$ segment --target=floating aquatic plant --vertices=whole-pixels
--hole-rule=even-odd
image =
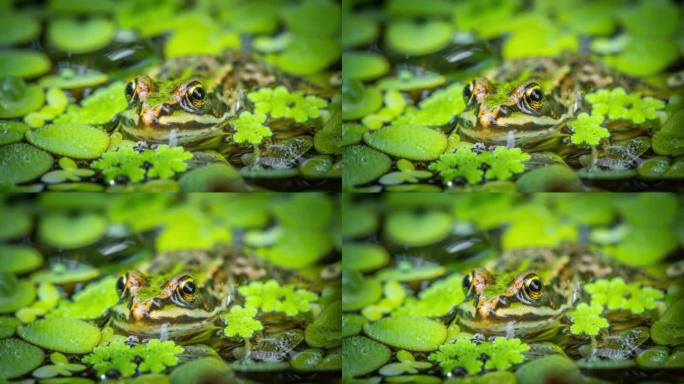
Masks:
[[[428,178],[432,176],[431,172],[423,170],[416,170],[414,164],[408,160],[404,159],[399,159],[396,163],[398,170],[397,172],[391,172],[384,175],[380,178],[379,183],[386,185],[395,185],[405,183],[417,183],[421,179]]]
[[[444,182],[447,183],[458,177],[463,177],[471,184],[479,183],[482,179],[484,172],[481,167],[484,162],[483,158],[468,148],[459,148],[453,153],[440,155],[439,160],[430,164],[429,169],[437,172],[441,175]]]
[[[393,122],[397,125],[415,125],[438,126],[444,125],[448,123],[465,109],[465,104],[463,96],[463,84],[455,83],[444,89],[439,90],[420,102],[419,108],[412,107],[408,107],[405,112]]]
[[[379,373],[385,376],[392,376],[401,375],[406,373],[411,374],[416,374],[419,370],[423,370],[432,367],[431,363],[424,361],[415,361],[415,358],[411,352],[404,350],[399,350],[396,354],[397,362],[388,364],[379,369]]]
[[[86,288],[73,295],[72,300],[64,300],[60,301],[59,306],[48,313],[47,317],[63,317],[68,318],[91,319],[98,318],[109,308],[116,304],[118,300],[118,296],[115,287],[117,279],[112,275],[97,282],[89,284]]]
[[[575,120],[568,124],[573,130],[574,133],[571,136],[571,142],[574,144],[587,144],[593,146],[598,145],[601,139],[608,138],[610,135],[609,131],[601,125],[604,119],[603,115],[595,114],[590,115],[586,113],[581,113]]]
[[[282,312],[290,316],[294,316],[302,312],[306,312],[311,310],[311,303],[317,300],[318,296],[314,293],[305,289],[295,289],[293,285],[286,285],[282,286],[275,280],[272,279],[265,282],[253,282],[245,286],[240,287],[238,292],[245,297],[245,307],[259,308],[265,312]]]
[[[323,99],[313,96],[306,96],[300,91],[290,92],[285,86],[281,86],[274,88],[262,88],[248,94],[248,99],[254,103],[254,114],[269,114],[274,118],[289,118],[301,123],[313,118],[320,117],[320,109],[327,107],[327,102]]]
[[[656,307],[658,300],[662,299],[664,295],[661,291],[650,287],[642,287],[639,282],[627,283],[620,277],[609,279],[600,279],[584,286],[585,291],[591,295],[591,305],[605,305],[608,310],[622,309],[626,309],[636,314],[642,313],[647,309],[652,309]]]
[[[91,95],[83,100],[80,107],[76,105],[70,105],[65,113],[55,119],[55,122],[63,122],[93,124],[104,124],[109,122],[113,119],[115,115],[125,110],[128,104],[125,95],[125,83],[118,81],[104,88],[98,89]]]
[[[463,277],[460,273],[456,273],[444,279],[435,282],[426,289],[422,290],[417,298],[408,298],[403,306],[397,309],[394,313],[396,315],[406,315],[411,314],[419,316],[432,317],[437,317],[447,315],[453,307],[461,303],[465,297],[461,284]]]
[[[24,122],[33,128],[38,128],[44,126],[46,122],[53,119],[57,116],[63,113],[67,106],[69,101],[64,91],[59,88],[53,87],[46,90],[46,98],[47,104],[37,111],[28,113],[24,118]]]
[[[139,152],[130,147],[122,146],[112,151],[105,152],[100,160],[93,162],[90,167],[101,170],[106,180],[111,181],[120,176],[124,176],[134,183],[142,181],[145,177],[154,178],[167,179],[173,177],[176,173],[185,171],[187,168],[187,161],[192,158],[192,154],[181,147],[170,147],[166,145],[160,145],[154,150],[146,150]]]
[[[38,288],[37,292],[38,296],[38,300],[34,302],[31,306],[27,306],[17,310],[16,315],[17,318],[24,323],[29,323],[35,321],[37,317],[44,315],[48,311],[57,305],[60,296],[59,292],[55,286],[49,283],[41,283]]]
[[[377,303],[366,307],[362,310],[362,314],[369,320],[378,320],[385,314],[392,312],[396,308],[400,306],[406,297],[406,293],[402,285],[396,281],[391,280],[386,283],[383,291],[385,297]]]
[[[50,356],[50,361],[54,364],[45,365],[40,367],[33,371],[33,376],[39,378],[49,378],[57,376],[71,376],[75,372],[83,371],[87,367],[81,364],[70,363],[67,357],[61,353],[57,352],[53,352]]]
[[[266,120],[266,115],[262,113],[253,114],[249,112],[242,112],[237,119],[235,119],[233,123],[236,131],[232,139],[237,143],[242,143],[246,142],[255,145],[257,145],[261,143],[265,137],[270,137],[272,133],[271,129],[263,124]]]
[[[75,161],[66,157],[62,157],[58,162],[61,169],[48,172],[41,177],[41,181],[45,183],[61,183],[67,181],[80,181],[81,178],[93,176],[96,173],[90,169],[79,168]]]
[[[428,360],[437,362],[440,366],[446,375],[455,368],[459,367],[463,368],[470,374],[476,374],[480,372],[483,366],[483,356],[484,358],[484,368],[501,371],[509,369],[512,365],[521,363],[526,359],[522,353],[529,350],[529,345],[516,338],[511,339],[507,339],[503,337],[497,337],[492,341],[483,342],[479,344],[472,343],[469,334],[458,334],[454,343],[441,345],[437,352],[433,352],[428,356]]]
[[[464,368],[469,374],[476,374],[480,372],[482,368],[481,351],[479,347],[467,338],[461,338],[450,344],[445,344],[440,346],[438,351],[432,353],[428,356],[428,360],[435,362],[441,367],[444,374],[448,374],[453,370],[458,367]]]
[[[445,182],[449,182],[453,180],[457,177],[463,177],[467,180],[469,184],[475,184],[482,181],[483,176],[487,179],[492,179],[505,180],[516,174],[524,171],[524,163],[530,159],[530,155],[524,152],[519,148],[508,148],[501,146],[497,146],[494,150],[477,153],[468,148],[459,148],[453,153],[442,154],[436,162],[430,164],[429,169],[439,172]],[[483,168],[483,165],[487,165],[486,172]]]
[[[99,346],[94,349],[92,353],[84,357],[82,361],[93,366],[98,374],[101,375],[113,369],[118,371],[122,377],[131,377],[138,370],[141,372],[151,372],[158,373],[163,371],[168,367],[178,364],[178,359],[177,355],[184,351],[183,347],[177,345],[172,341],[161,341],[157,339],[153,339],[144,344],[139,344],[133,347],[129,346],[120,340],[115,340]],[[135,364],[139,358],[140,364]]]
[[[224,330],[224,334],[229,337],[239,336],[245,338],[251,338],[255,332],[263,329],[263,325],[260,321],[255,319],[257,312],[257,308],[249,306],[245,308],[236,305],[230,308],[229,312],[223,314],[222,318],[226,321],[227,325]]]
[[[571,333],[578,335],[583,334],[594,336],[598,335],[600,330],[609,326],[608,322],[605,318],[601,317],[604,308],[602,305],[596,304],[589,305],[585,303],[581,303],[572,311],[568,312],[568,316],[572,321],[573,323],[570,328]]]
[[[407,103],[400,91],[393,89],[386,91],[384,98],[385,107],[374,113],[369,114],[363,117],[362,122],[368,129],[377,129],[381,127],[386,123],[390,122],[402,113],[406,107]]]
[[[656,111],[665,108],[665,103],[652,97],[642,97],[639,92],[631,93],[627,93],[623,88],[619,87],[611,90],[603,89],[590,93],[585,96],[587,101],[592,104],[592,115],[600,115],[612,120],[621,119],[630,120],[636,123],[642,123],[647,120],[657,118]]]

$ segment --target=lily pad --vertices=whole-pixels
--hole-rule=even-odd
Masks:
[[[4,145],[13,143],[21,141],[24,137],[25,132],[29,129],[29,126],[25,123],[13,121],[0,121],[0,145]]]
[[[101,337],[100,329],[96,326],[82,320],[62,318],[53,318],[40,320],[18,327],[17,332],[24,339],[34,344],[47,349],[66,353],[83,354],[90,352],[96,347]]]
[[[58,248],[71,249],[78,248],[92,244],[96,242],[105,234],[107,227],[107,220],[100,215],[91,213],[85,213],[78,216],[70,216],[62,214],[53,214],[45,215],[40,221],[38,228],[38,234],[41,240],[54,247]]]
[[[534,360],[523,365],[516,372],[517,381],[521,383],[540,384],[551,382],[560,378],[567,382],[584,382],[583,378],[578,367],[569,358],[559,355],[551,355]]]
[[[171,384],[202,383],[210,379],[219,378],[230,380],[234,379],[234,375],[229,365],[220,359],[212,357],[204,357],[183,364],[174,369],[170,376]]]
[[[353,336],[358,334],[362,331],[363,327],[367,320],[364,316],[353,314],[345,314],[341,316],[342,322],[342,336],[345,337]]]
[[[384,345],[366,337],[362,336],[352,336],[344,339],[342,343],[342,373],[343,377],[352,377],[364,375],[374,371],[388,362],[391,356],[391,350]]]
[[[384,78],[378,82],[378,88],[385,90],[390,90],[409,91],[423,89],[428,89],[438,87],[446,82],[446,77],[432,72],[427,72],[417,74],[407,71],[402,71],[395,77]]]
[[[8,182],[12,184],[21,183],[35,179],[39,177],[50,169],[53,163],[53,158],[46,152],[26,143],[15,143],[0,147],[0,182]]]
[[[412,351],[429,351],[436,350],[445,340],[447,336],[447,329],[445,325],[440,322],[426,318],[413,316],[398,316],[396,317],[389,317],[370,323],[364,324],[364,332],[372,338],[391,346]]]
[[[41,270],[34,273],[31,276],[32,281],[45,283],[62,284],[87,281],[99,276],[99,270],[90,266],[80,265],[74,268],[68,268],[62,264],[54,264],[50,270]]]
[[[65,68],[60,71],[58,75],[50,75],[43,77],[39,80],[39,84],[44,87],[47,88],[55,87],[65,89],[78,89],[88,87],[92,87],[106,82],[108,78],[107,75],[98,71],[82,68],[75,70],[71,68]]]
[[[34,247],[19,245],[0,245],[0,272],[6,272],[18,274],[24,273],[32,270],[40,266],[43,261],[42,255]]]
[[[406,265],[401,264],[396,268],[386,269],[378,273],[377,278],[384,281],[389,281],[393,280],[398,281],[404,281],[408,282],[434,279],[443,275],[446,273],[446,269],[442,266],[437,264],[427,264],[417,267],[407,263]]]
[[[389,64],[385,58],[385,57],[379,54],[370,52],[345,52],[342,58],[342,76],[346,79],[350,79],[371,80],[382,76],[388,72],[389,68]]]
[[[657,347],[649,348],[640,352],[636,358],[636,362],[639,367],[646,368],[662,368],[666,361],[669,355],[669,351],[667,347],[661,347]]]
[[[109,146],[109,135],[104,131],[89,125],[83,124],[57,123],[27,132],[26,139],[33,144],[50,152],[76,159],[94,159],[99,157]]]
[[[374,210],[350,204],[343,203],[342,214],[342,235],[346,238],[353,238],[362,237],[371,234],[376,230],[379,224],[379,219],[378,214]]]
[[[14,317],[4,316],[0,316],[0,339],[7,338],[14,335],[16,327],[22,323]]]
[[[332,348],[340,345],[341,341],[341,301],[336,301],[324,307],[320,314],[312,323],[308,325],[305,331],[305,340],[309,346],[321,348]]]
[[[74,18],[61,18],[50,22],[47,31],[47,36],[50,43],[60,50],[69,53],[79,54],[96,51],[107,46],[112,40],[114,36],[116,28],[114,23],[108,19],[100,18],[93,18],[81,21]]]
[[[652,139],[652,143],[653,149],[657,154],[675,156],[684,155],[684,109],[682,109],[672,115],[663,126],[662,128],[655,133]]]
[[[41,87],[34,85],[27,86],[22,79],[14,77],[2,77],[0,80],[0,118],[10,118],[21,117],[40,108],[45,103],[45,95]]]
[[[383,153],[363,145],[348,146],[343,148],[342,153],[343,184],[345,188],[367,183],[376,179],[381,176],[389,170],[391,166],[391,159]]]
[[[550,165],[530,171],[522,175],[516,182],[518,191],[523,192],[551,192],[556,191],[571,192],[582,191],[584,188],[580,178],[573,170],[566,166],[562,165]]]
[[[357,119],[374,112],[380,108],[383,102],[382,93],[376,87],[366,87],[358,80],[344,80],[342,90],[342,120],[352,120]]]
[[[656,344],[667,345],[677,345],[684,344],[684,299],[680,299],[670,306],[660,318],[655,322],[651,328],[651,337]]]
[[[33,227],[33,223],[31,219],[31,215],[25,210],[20,208],[6,208],[0,211],[0,241],[16,239],[29,233]]]
[[[446,22],[438,20],[433,20],[423,23],[417,23],[409,21],[396,21],[389,24],[386,31],[386,42],[389,47],[398,53],[415,56],[428,54],[437,52],[448,46],[453,34],[452,28],[450,24]]]
[[[230,165],[225,163],[214,163],[187,172],[182,175],[179,180],[179,184],[182,191],[187,192],[233,191],[242,191],[245,187],[242,178],[237,170]]]
[[[8,76],[12,76],[24,78],[33,78],[47,73],[51,67],[51,63],[48,57],[43,53],[25,50],[13,49],[11,50],[0,51],[0,77]]]
[[[379,23],[371,15],[351,13],[343,13],[342,15],[343,25],[341,37],[342,46],[347,47],[358,46],[368,44],[374,41],[379,34]]]
[[[407,211],[401,212],[393,212],[387,217],[385,227],[385,235],[393,242],[403,245],[413,247],[423,246],[435,243],[440,241],[447,237],[451,230],[453,222],[450,215],[446,212],[434,211],[421,214],[415,214]]]
[[[16,13],[0,14],[0,23],[3,27],[3,32],[0,36],[0,46],[18,45],[29,42],[37,38],[40,33],[40,24],[37,18],[29,15]]]
[[[376,279],[371,278],[365,279],[361,273],[356,272],[344,272],[342,280],[342,309],[345,311],[352,311],[359,310],[366,306],[376,302],[382,297],[382,287],[380,282]]]
[[[36,296],[36,290],[34,285],[28,281],[15,279],[17,278],[12,275],[6,274],[0,274],[0,313],[10,313],[27,306],[33,302]]]
[[[343,251],[344,256],[342,262],[343,269],[356,270],[366,272],[377,269],[385,265],[389,260],[389,254],[382,246],[371,243],[354,243],[350,244],[344,244]]]
[[[414,126],[406,125],[404,126],[389,126],[373,131],[369,131],[364,134],[364,141],[370,146],[376,149],[394,156],[411,160],[433,160],[438,158],[445,150],[447,146],[447,136],[436,130],[422,126]]]
[[[44,352],[39,348],[16,338],[4,339],[0,341],[0,379],[6,379],[18,377],[30,372],[41,364],[44,358]]]
[[[273,58],[274,63],[286,72],[296,75],[311,75],[326,69],[330,65],[334,63],[339,59],[341,52],[339,38],[331,38],[323,36],[298,36],[291,42],[283,52]]]

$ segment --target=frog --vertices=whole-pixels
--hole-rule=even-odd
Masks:
[[[111,325],[116,329],[128,335],[151,338],[168,338],[184,342],[193,342],[210,339],[213,332],[219,328],[219,315],[233,304],[237,288],[243,281],[259,279],[267,275],[267,269],[254,263],[251,259],[244,256],[218,256],[199,251],[195,252],[167,253],[160,254],[151,261],[134,270],[127,271],[118,278],[116,287],[119,298],[118,303],[111,309]]]
[[[461,327],[474,332],[489,335],[503,335],[531,339],[545,340],[554,336],[567,322],[567,314],[581,302],[586,302],[587,297],[582,288],[583,284],[591,282],[595,279],[620,276],[628,281],[636,279],[649,284],[658,284],[655,279],[641,271],[618,264],[597,252],[584,249],[559,249],[532,248],[506,252],[496,260],[480,268],[475,268],[464,276],[462,284],[467,299],[459,305],[455,320]]]
[[[273,87],[282,85],[289,89],[304,89],[314,92],[318,89],[303,79],[283,74],[273,67],[250,55],[239,53],[228,53],[222,56],[192,56],[168,59],[160,66],[143,75],[137,76],[127,83],[125,90],[128,106],[118,117],[118,129],[128,138],[148,144],[169,144],[182,146],[194,150],[214,148],[229,140],[231,135],[230,120],[248,109],[247,93],[260,87]]]
[[[605,88],[622,87],[628,92],[641,91],[645,94],[654,95],[658,92],[642,81],[619,73],[602,64],[572,56],[556,58],[537,58],[510,60],[505,62],[498,68],[470,81],[464,86],[463,93],[466,109],[460,116],[463,123],[459,128],[459,133],[467,139],[489,145],[515,146],[530,150],[546,150],[557,147],[570,133],[568,123],[576,118],[581,112],[588,112],[588,105],[583,99],[584,95],[595,90]]]

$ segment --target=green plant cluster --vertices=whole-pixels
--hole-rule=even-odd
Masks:
[[[517,338],[511,339],[507,339],[503,337],[497,337],[492,341],[483,342],[478,344],[471,341],[471,336],[467,334],[459,334],[455,342],[441,345],[437,352],[433,352],[428,356],[428,360],[438,363],[446,375],[456,368],[462,368],[466,370],[469,375],[477,374],[483,369],[502,371],[510,368],[515,364],[519,364],[525,360],[524,352],[529,350],[529,346]]]
[[[118,371],[122,377],[129,377],[136,373],[136,371],[158,373],[163,372],[166,368],[178,364],[178,359],[177,355],[183,352],[184,348],[175,344],[173,341],[161,341],[157,339],[153,339],[144,344],[139,344],[132,347],[119,340],[115,340],[95,348],[93,352],[83,358],[82,361],[93,366],[98,374],[101,375],[113,369]],[[139,365],[136,361],[140,361]]]
[[[292,119],[299,123],[303,123],[310,119],[319,117],[322,108],[327,107],[327,101],[318,97],[309,95],[305,96],[303,92],[299,91],[291,92],[285,86],[279,86],[275,88],[262,88],[248,94],[248,99],[254,103],[254,115],[269,115],[274,119],[285,118]]]
[[[572,311],[568,312],[568,316],[572,322],[570,329],[571,333],[577,335],[584,334],[592,336],[597,336],[600,330],[609,327],[609,323],[605,318],[601,317],[604,307],[599,304],[595,304],[589,305],[585,303],[581,303]]]
[[[146,177],[149,179],[167,179],[173,177],[176,173],[185,171],[187,168],[187,161],[191,159],[193,155],[181,147],[170,147],[167,145],[160,145],[154,150],[149,149],[139,152],[132,148],[127,146],[122,146],[114,150],[106,152],[102,155],[101,159],[96,161],[91,164],[92,168],[101,170],[102,173],[106,180],[110,182],[120,176],[125,176],[133,183],[142,182]]]
[[[260,309],[264,312],[282,312],[289,316],[295,316],[300,313],[311,311],[311,304],[319,299],[315,293],[305,289],[296,289],[293,285],[289,284],[281,286],[276,280],[271,279],[264,282],[253,282],[238,289],[239,293],[245,298],[245,308],[253,308]]]
[[[664,102],[652,97],[643,97],[640,92],[627,93],[622,87],[610,89],[601,89],[595,92],[587,94],[585,98],[592,106],[592,115],[606,116],[610,120],[624,119],[639,124],[657,117],[657,111],[662,109],[666,106]]]
[[[593,146],[598,145],[602,139],[610,137],[609,130],[601,126],[604,120],[603,115],[590,115],[586,113],[581,113],[575,120],[569,123],[569,126],[573,129],[573,133],[571,136],[571,142],[574,144],[587,144]]]
[[[235,128],[235,133],[232,139],[237,143],[244,143],[246,142],[255,145],[260,144],[264,138],[272,136],[272,132],[270,128],[264,124],[266,120],[266,115],[262,113],[253,114],[249,112],[242,112],[237,119],[233,120],[233,124]]]
[[[223,314],[222,317],[225,320],[227,325],[224,329],[224,334],[229,337],[239,336],[243,338],[251,338],[255,332],[263,329],[263,325],[260,321],[255,319],[257,312],[257,308],[253,307],[244,307],[235,305],[228,312]]]
[[[476,184],[481,182],[483,177],[488,180],[504,180],[508,179],[515,174],[523,172],[525,168],[524,163],[530,159],[530,155],[524,152],[519,148],[508,148],[501,146],[497,146],[494,150],[477,153],[469,148],[462,147],[457,149],[454,153],[441,154],[437,161],[429,165],[430,170],[438,172],[442,177],[445,183],[453,180],[458,177],[464,177],[469,184]]]
[[[608,310],[625,309],[637,314],[641,314],[646,310],[654,309],[659,300],[663,299],[664,295],[661,291],[651,287],[642,287],[639,282],[626,283],[622,277],[618,277],[611,279],[600,279],[589,284],[584,285],[584,290],[591,295],[591,305],[604,305]]]

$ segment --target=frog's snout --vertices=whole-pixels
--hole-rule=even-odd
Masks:
[[[131,307],[131,316],[137,321],[149,318],[152,310],[161,308],[161,301],[156,298],[154,299],[148,300],[140,302],[134,302]]]

